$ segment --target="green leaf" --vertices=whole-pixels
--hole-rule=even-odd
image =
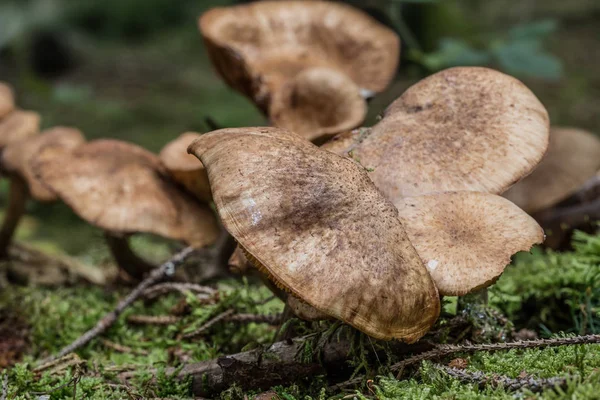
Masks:
[[[512,42],[506,42],[503,44],[492,48],[492,52],[498,63],[503,70],[510,74],[524,76],[530,76],[550,80],[557,80],[561,78],[563,74],[563,67],[561,61],[553,55],[543,50],[540,41],[533,39],[527,40],[520,40]]]

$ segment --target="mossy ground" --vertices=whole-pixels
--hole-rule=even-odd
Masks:
[[[191,398],[190,385],[165,373],[167,368],[205,360],[270,343],[277,329],[263,324],[219,323],[199,339],[181,340],[181,334],[192,331],[212,317],[228,309],[252,313],[273,313],[282,311],[283,304],[276,299],[260,304],[272,295],[260,283],[241,279],[229,279],[219,283],[220,297],[213,305],[200,304],[192,295],[170,294],[151,302],[138,301],[103,335],[79,351],[80,364],[38,373],[32,370],[36,360],[53,353],[76,338],[113,307],[126,291],[82,286],[49,289],[8,286],[1,294],[3,321],[10,312],[27,325],[27,349],[18,364],[1,372],[9,376],[9,398],[22,399],[32,398],[35,393],[47,393],[53,399],[74,398],[114,399],[123,398]],[[511,331],[526,327],[543,336],[595,332],[600,323],[596,317],[600,298],[596,283],[600,264],[600,236],[577,234],[574,252],[561,254],[536,250],[530,254],[521,254],[490,292],[491,312],[474,304],[461,313],[471,319],[471,339],[487,342],[504,340]],[[571,380],[566,388],[547,390],[541,393],[520,392],[511,394],[503,389],[461,383],[438,369],[430,362],[424,362],[397,380],[377,363],[367,366],[374,379],[368,385],[342,393],[326,392],[328,382],[322,377],[315,377],[290,387],[273,388],[283,399],[340,398],[352,394],[359,398],[406,399],[465,399],[562,398],[595,399],[600,391],[600,345],[581,345],[567,347],[459,355],[440,361],[446,363],[456,356],[467,359],[467,371],[479,371],[516,378],[525,373],[537,377],[569,376]],[[171,315],[181,308],[182,301],[186,301],[188,310],[178,321],[165,326],[130,324],[126,319],[131,315]],[[357,344],[348,361],[365,373],[360,351],[371,351],[370,343],[362,349]],[[235,387],[221,394],[221,398],[241,398],[254,393],[244,393]],[[123,371],[136,371],[135,377],[125,387],[117,377]],[[449,299],[445,305],[446,319],[456,313],[456,301]],[[502,311],[514,324],[493,319]],[[150,368],[159,370],[157,379],[151,379]],[[115,350],[114,344],[124,348]]]

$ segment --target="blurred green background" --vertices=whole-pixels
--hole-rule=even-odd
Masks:
[[[250,102],[227,87],[212,70],[197,29],[197,17],[208,8],[236,3],[224,0],[0,0],[0,78],[15,87],[20,107],[41,112],[43,127],[70,125],[80,128],[89,139],[104,137],[124,139],[141,145],[153,151],[159,151],[165,143],[187,130],[202,132],[210,130],[205,121],[207,117],[224,127],[261,125],[267,123]],[[502,70],[521,79],[534,91],[549,110],[553,124],[570,125],[600,133],[600,0],[365,0],[346,1],[363,9],[397,31],[403,39],[402,62],[395,82],[370,104],[369,126],[378,114],[410,85],[435,71],[455,65],[484,65]],[[60,249],[75,255],[87,254],[93,246],[103,246],[100,233],[83,223],[62,204],[39,205],[31,203],[29,216],[20,227],[18,236],[47,249]],[[0,205],[6,202],[6,182],[1,182]]]

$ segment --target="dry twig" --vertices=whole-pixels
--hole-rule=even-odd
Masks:
[[[143,296],[148,299],[152,299],[174,291],[178,292],[184,295],[188,292],[196,293],[202,295],[207,298],[214,296],[218,291],[210,287],[192,283],[172,282],[163,282],[155,285],[145,290]]]
[[[529,376],[522,378],[512,378],[502,375],[495,374],[491,375],[487,375],[480,371],[473,372],[437,364],[434,366],[453,378],[457,379],[464,383],[468,383],[477,384],[481,389],[487,385],[494,387],[502,387],[508,391],[515,391],[527,389],[533,392],[540,392],[547,389],[566,386],[568,379],[564,377],[538,378]]]
[[[108,348],[109,348],[121,353],[128,353],[142,355],[149,355],[148,351],[141,349],[133,349],[130,347],[116,343],[106,339],[101,339],[101,343]]]
[[[131,315],[126,318],[129,323],[143,325],[170,325],[176,323],[180,321],[180,317],[176,316],[166,315],[155,316],[147,315]]]
[[[520,341],[505,343],[483,344],[447,345],[440,345],[429,351],[423,352],[407,358],[391,366],[390,370],[397,373],[397,378],[400,379],[406,367],[427,360],[437,359],[457,353],[473,353],[479,351],[487,351],[491,352],[504,350],[534,348],[553,347],[567,345],[591,344],[600,343],[600,334],[594,334],[581,336],[547,339],[543,339],[524,341]],[[329,389],[333,391],[360,384],[365,378],[365,376],[359,376],[355,378],[329,387]]]
[[[225,319],[228,321],[244,323],[264,323],[272,325],[278,325],[282,320],[282,314],[259,314],[241,313],[237,313],[239,314],[234,314]]]
[[[73,342],[59,351],[56,355],[48,357],[41,361],[41,365],[47,363],[74,351],[80,348],[105,331],[116,321],[122,312],[143,294],[145,290],[157,282],[174,273],[175,268],[181,264],[193,253],[194,249],[188,246],[157,268],[151,271],[148,277],[143,280],[130,294],[117,305],[115,309],[106,315],[91,329],[86,332]]]
[[[2,385],[2,392],[0,398],[0,400],[6,400],[8,393],[8,373],[7,371],[4,375]]]
[[[186,334],[181,337],[184,339],[191,339],[195,338],[199,336],[205,332],[214,325],[219,322],[227,318],[234,313],[235,310],[229,309],[211,319],[202,325],[196,330],[190,333]]]

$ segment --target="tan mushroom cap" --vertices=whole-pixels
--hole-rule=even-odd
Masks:
[[[54,127],[43,132],[39,135],[23,139],[18,142],[8,145],[2,153],[2,164],[7,171],[13,173],[17,173],[25,179],[28,185],[31,196],[38,201],[54,201],[58,197],[42,183],[33,171],[32,160],[37,156],[41,149],[49,148],[45,150],[47,159],[50,158],[50,152],[54,152],[54,157],[61,156],[86,141],[83,135],[78,129],[67,127]]]
[[[252,99],[265,114],[270,114],[274,97],[284,98],[289,95],[276,93],[288,84],[294,86],[293,81],[300,72],[313,68],[327,68],[347,77],[360,90],[376,93],[385,89],[395,74],[399,59],[400,40],[394,32],[358,9],[338,2],[314,1],[259,1],[251,4],[212,9],[201,16],[199,26],[212,61],[218,72],[229,85]],[[330,85],[328,89],[340,89],[340,85]],[[333,125],[328,125],[323,127],[331,131]],[[337,98],[349,91],[345,89]]]
[[[187,153],[187,148],[193,141],[201,136],[199,133],[191,132],[187,132],[182,134],[176,139],[165,145],[158,155],[160,159],[175,181],[183,186],[198,198],[208,202],[212,201],[212,197],[207,175],[203,165],[196,157]]]
[[[349,77],[329,68],[311,68],[305,70],[292,79],[273,95],[273,99],[269,113],[273,125],[291,130],[311,141],[318,142],[342,131],[354,128],[362,123],[367,113],[367,105],[365,100],[361,95],[359,89]]]
[[[15,110],[10,113],[0,120],[0,149],[1,149],[10,144],[19,141],[24,138],[37,134],[39,132],[40,118],[38,113],[31,111]]]
[[[406,198],[396,203],[402,220],[410,239],[429,271],[441,295],[462,295],[490,285],[501,275],[515,253],[528,250],[535,244],[540,243],[544,240],[543,230],[532,218],[514,204],[500,196],[487,193],[466,192],[447,192]]]
[[[218,212],[225,227],[244,249],[251,262],[270,275],[273,281],[318,310],[343,321],[376,338],[415,341],[427,332],[438,317],[440,306],[437,290],[418,255],[410,243],[393,204],[385,199],[369,179],[364,169],[353,161],[322,150],[290,131],[276,128],[240,128],[215,131],[204,135],[191,144],[189,151],[199,157],[207,170]]]
[[[596,135],[579,129],[555,127],[551,129],[548,151],[536,169],[528,176],[517,183],[504,193],[504,196],[529,213],[540,211],[558,203],[571,195],[600,169],[600,140]]]
[[[14,100],[14,94],[12,88],[7,84],[3,82],[0,82],[0,120],[10,113],[14,109],[15,105]]]
[[[43,182],[77,213],[81,217],[93,225],[112,232],[125,233],[143,232],[183,241],[194,247],[203,247],[214,243],[219,233],[217,222],[209,207],[199,203],[176,186],[168,177],[168,173],[156,155],[138,146],[117,140],[96,140],[82,145],[62,157],[49,157],[43,149],[34,165],[35,171]]]
[[[382,120],[356,141],[344,148],[338,142],[334,147],[337,154],[350,155],[371,171],[369,175],[379,189],[383,191],[387,198],[395,202],[404,197],[421,195],[435,192],[464,190],[500,193],[532,170],[541,159],[548,145],[549,122],[546,110],[533,93],[518,80],[494,70],[476,67],[460,67],[446,70],[433,75],[414,85],[388,107]],[[343,143],[349,140],[347,132]]]
[[[306,321],[315,321],[326,320],[331,319],[331,317],[321,312],[315,308],[309,305],[293,295],[289,295],[287,298],[286,303],[293,313],[295,315],[299,318]]]

